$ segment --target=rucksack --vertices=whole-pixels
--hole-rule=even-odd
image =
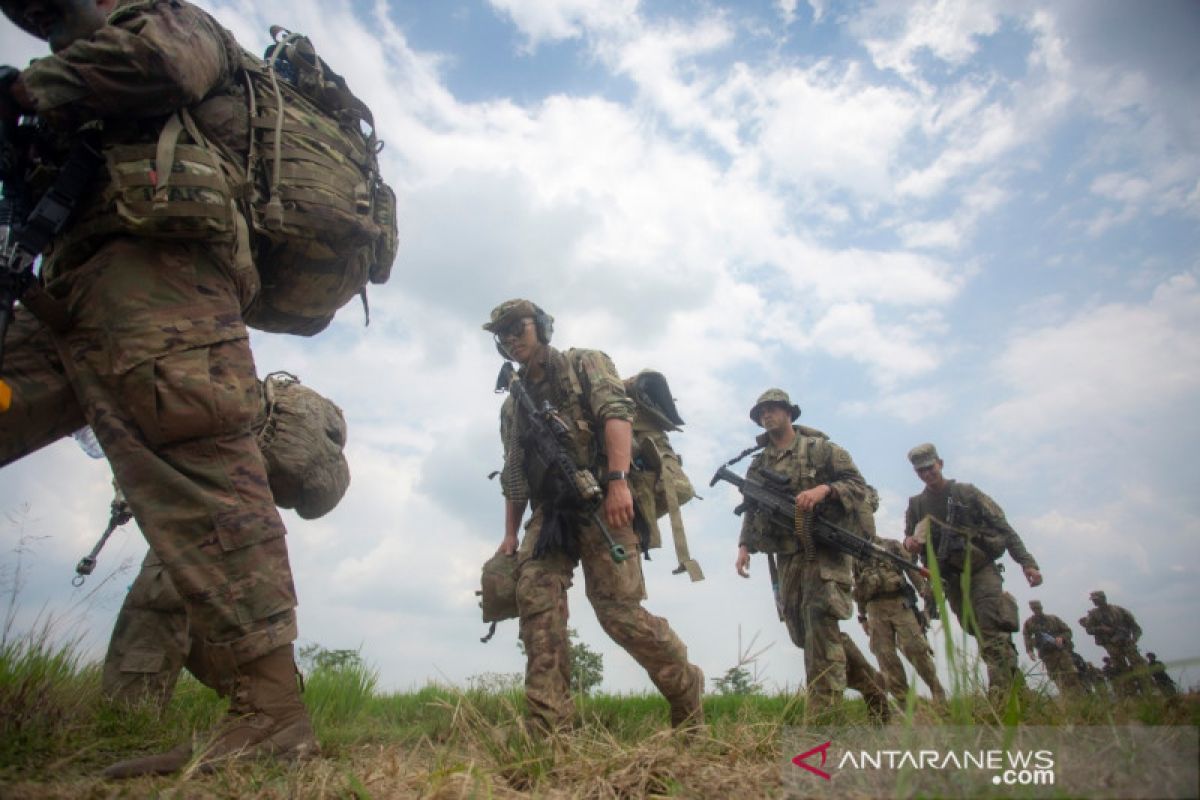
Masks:
[[[680,507],[696,496],[693,485],[683,469],[682,460],[671,444],[669,432],[680,431],[684,422],[679,414],[665,376],[654,370],[644,370],[623,381],[627,394],[634,400],[636,411],[633,423],[633,463],[629,483],[640,517],[647,529],[649,548],[661,547],[661,536],[658,519],[669,516],[679,566],[672,573],[679,574],[686,572],[693,582],[705,579],[700,564],[690,557]]]
[[[261,60],[243,50],[241,70],[246,85],[251,133],[247,171],[252,252],[262,285],[258,296],[244,316],[246,323],[261,330],[310,336],[326,328],[337,311],[356,295],[361,295],[368,322],[366,284],[387,282],[398,244],[395,194],[379,174],[378,155],[383,143],[376,138],[372,112],[316,53],[309,38],[272,26],[272,44]]]

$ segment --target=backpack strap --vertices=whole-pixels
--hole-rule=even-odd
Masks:
[[[663,458],[653,440],[646,438],[639,445],[648,448],[657,467],[657,483],[662,487],[667,503],[675,551],[679,566],[672,570],[672,574],[687,573],[692,582],[703,581],[705,576],[699,563],[691,557],[688,545],[677,494],[671,482],[663,479]]]

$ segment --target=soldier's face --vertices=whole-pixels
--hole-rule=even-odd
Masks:
[[[117,0],[27,0],[23,9],[24,18],[38,33],[41,37],[47,40],[52,51],[56,53],[77,40],[88,38],[105,25],[108,14],[114,9]]]
[[[759,413],[760,424],[769,432],[784,430],[790,426],[791,422],[790,409],[778,403],[767,403]]]
[[[504,328],[498,335],[502,347],[513,359],[522,364],[527,364],[540,349],[541,345],[537,338],[537,331],[533,319],[529,317],[514,321]]]
[[[928,486],[937,486],[941,484],[942,480],[942,470],[943,462],[939,459],[933,463],[923,467],[915,468],[916,475]]]

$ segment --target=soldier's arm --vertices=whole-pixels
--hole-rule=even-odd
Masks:
[[[1033,657],[1033,643],[1034,636],[1030,619],[1025,622],[1022,628],[1024,647],[1027,656]]]
[[[500,479],[505,508],[504,535],[498,552],[509,554],[516,552],[520,526],[528,500],[528,488],[523,473],[515,437],[514,401],[510,394],[505,400],[500,412],[500,432],[503,449],[503,465]]]
[[[588,394],[586,399],[597,425],[602,426],[600,434],[603,438],[608,471],[627,472],[630,468],[632,444],[632,423],[636,408],[628,395],[611,359],[603,352],[591,350],[578,351],[578,368]],[[626,527],[632,524],[634,517],[633,499],[627,480],[610,481],[605,488],[604,514],[608,524],[618,527]]]
[[[1025,569],[1039,570],[1036,559],[1026,548],[1021,538],[1008,522],[1003,511],[995,501],[976,487],[971,487],[973,491],[971,500],[986,530],[992,535],[998,535],[1001,539],[1005,549],[1013,559]]]
[[[820,502],[836,503],[841,506],[844,514],[853,516],[860,504],[865,502],[867,494],[867,485],[848,452],[833,442],[823,441],[816,451],[823,455],[817,465],[817,476],[821,483],[800,493],[797,499],[797,504],[803,511]]]
[[[237,57],[236,44],[211,17],[193,6],[158,3],[133,9],[117,9],[106,25],[89,38],[77,40],[53,55],[35,61],[21,74],[24,88],[40,114],[50,125],[67,130],[94,119],[159,117],[199,102],[214,88],[233,74]]]

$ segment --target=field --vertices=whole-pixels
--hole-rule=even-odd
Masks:
[[[168,709],[112,707],[100,697],[98,665],[82,663],[69,646],[53,645],[46,636],[27,636],[5,641],[0,649],[0,795],[7,798],[156,796],[198,798],[389,797],[771,797],[781,796],[782,728],[815,723],[849,729],[871,725],[862,700],[849,699],[832,718],[808,719],[803,695],[714,695],[704,698],[709,725],[695,736],[676,734],[667,727],[667,703],[656,695],[596,695],[578,699],[580,724],[573,732],[548,739],[530,738],[519,723],[523,702],[519,690],[428,686],[414,693],[377,693],[373,672],[360,665],[315,671],[308,677],[305,695],[324,752],[322,758],[290,768],[264,762],[232,765],[212,774],[187,772],[175,777],[106,783],[95,776],[101,768],[122,756],[168,748],[190,732],[206,730],[223,712],[223,702],[185,675]],[[1200,725],[1200,698],[1122,700],[1091,696],[1065,705],[1052,695],[1032,691],[1024,703],[994,708],[982,694],[961,693],[940,710],[913,696],[890,724],[899,731],[913,725],[1095,724]]]

